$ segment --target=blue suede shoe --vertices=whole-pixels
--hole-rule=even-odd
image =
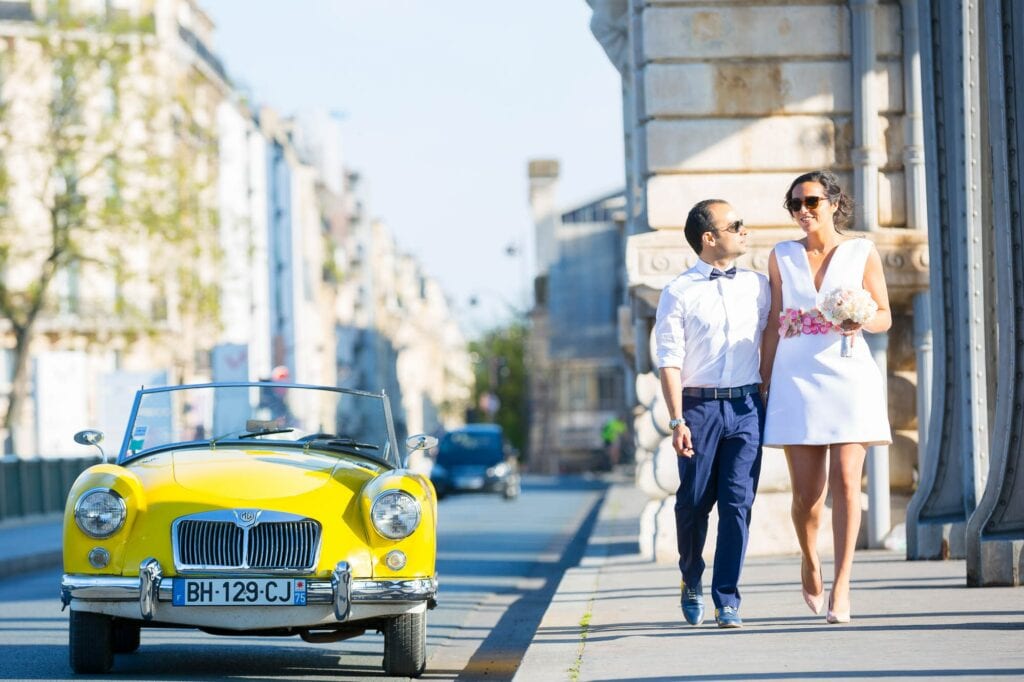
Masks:
[[[725,606],[715,610],[715,618],[719,628],[742,628],[742,620],[739,615],[737,607]]]
[[[698,584],[692,587],[687,586],[684,581],[681,584],[681,606],[684,617],[687,623],[694,626],[698,626],[703,622],[705,614],[705,609],[703,599],[702,584]]]

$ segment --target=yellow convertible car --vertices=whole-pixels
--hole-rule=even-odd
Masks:
[[[333,642],[374,630],[384,633],[383,669],[390,676],[419,676],[426,662],[426,611],[436,605],[436,497],[430,481],[403,468],[406,455],[398,450],[388,399],[382,394],[306,385],[267,383],[222,383],[142,389],[137,393],[116,463],[102,463],[85,470],[72,487],[65,510],[61,599],[70,608],[69,647],[71,669],[82,674],[110,671],[116,654],[134,652],[140,645],[140,629],[154,627],[190,627],[212,634],[296,635],[309,642]],[[76,442],[100,447],[102,433],[88,429],[75,435]],[[409,448],[431,448],[437,439],[415,435],[406,441]]]

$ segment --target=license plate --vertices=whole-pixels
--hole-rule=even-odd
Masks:
[[[184,579],[176,578],[173,584],[172,602],[174,606],[306,606],[306,579],[300,579]]]
[[[476,477],[471,476],[467,477],[456,477],[455,483],[457,488],[466,489],[481,489],[484,485],[484,481],[483,477]]]

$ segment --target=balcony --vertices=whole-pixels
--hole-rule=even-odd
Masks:
[[[206,63],[208,67],[216,73],[225,83],[229,82],[226,72],[221,61],[205,44],[201,39],[190,30],[180,25],[179,24],[178,29],[180,39],[194,50],[197,55]]]

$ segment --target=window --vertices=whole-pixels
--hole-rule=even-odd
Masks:
[[[119,110],[119,101],[117,87],[117,79],[113,68],[110,63],[105,61],[100,66],[100,75],[104,84],[103,99],[103,105],[104,113],[110,118],[115,118]]]
[[[54,283],[54,290],[57,295],[57,303],[58,313],[73,315],[80,313],[80,295],[79,291],[80,269],[80,261],[73,261],[57,273]]]
[[[619,410],[624,407],[623,384],[624,379],[620,368],[605,368],[599,371],[597,378],[598,388],[598,409],[605,410]]]
[[[104,159],[104,166],[107,183],[106,195],[105,199],[108,210],[115,210],[121,206],[121,181],[118,163],[116,157],[110,155]]]
[[[562,410],[571,411],[589,409],[592,403],[590,386],[591,388],[592,375],[588,370],[566,369],[561,378],[561,398],[559,402]]]

